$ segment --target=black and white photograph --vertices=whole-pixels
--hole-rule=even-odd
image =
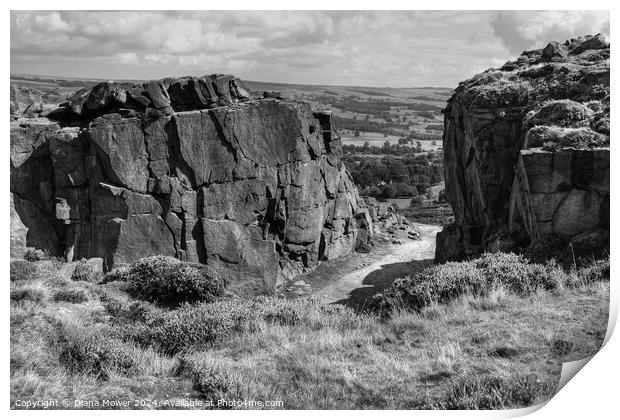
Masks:
[[[566,366],[595,357],[613,331],[610,309],[610,10],[60,10],[24,10],[14,1],[10,11],[10,135],[4,150],[10,153],[10,228],[10,255],[5,266],[11,272],[5,337],[11,410],[513,410],[544,406],[564,387]]]

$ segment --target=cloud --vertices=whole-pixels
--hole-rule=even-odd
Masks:
[[[518,54],[524,50],[543,47],[550,41],[554,40],[558,42],[588,34],[593,35],[600,32],[609,35],[609,26],[610,19],[608,11],[497,11],[491,22],[494,32],[508,48],[511,53]]]
[[[65,32],[70,29],[70,25],[62,19],[60,13],[56,12],[52,12],[45,15],[41,15],[35,16],[34,21],[35,27],[43,32],[49,33],[60,32]]]
[[[526,48],[544,46],[550,39],[563,38],[597,31],[609,21],[609,14],[588,12],[515,12],[461,11],[100,11],[11,11],[11,71],[15,73],[32,73],[112,79],[146,79],[190,74],[233,73],[245,79],[297,83],[364,85],[405,87],[422,85],[451,86],[489,67],[500,65]]]

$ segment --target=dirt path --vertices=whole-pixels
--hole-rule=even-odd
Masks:
[[[415,273],[432,264],[435,250],[435,236],[442,227],[418,224],[414,226],[421,234],[421,239],[417,240],[408,239],[405,231],[399,229],[398,234],[401,244],[385,244],[377,246],[368,254],[357,254],[337,260],[323,263],[314,271],[297,277],[291,282],[282,286],[282,294],[288,297],[311,295],[326,303],[341,303],[356,307],[362,307],[376,294],[382,291],[398,278]]]

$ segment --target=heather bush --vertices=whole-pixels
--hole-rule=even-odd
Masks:
[[[66,289],[57,291],[53,294],[52,298],[54,302],[62,302],[75,303],[77,304],[85,302],[89,300],[88,294],[84,290],[76,289]]]
[[[474,261],[476,269],[480,270],[485,278],[486,288],[493,289],[497,286],[502,286],[515,293],[526,296],[535,293],[540,290],[550,290],[561,287],[566,278],[566,273],[553,261],[549,261],[546,265],[532,263],[526,258],[520,255],[500,253],[488,254]]]
[[[595,112],[589,108],[584,104],[567,99],[562,100],[547,101],[539,110],[529,113],[524,122],[525,127],[531,127],[537,125],[552,125],[562,127],[568,127],[572,128],[589,126],[589,122]]]
[[[10,300],[17,302],[24,301],[39,302],[44,301],[47,295],[44,289],[39,287],[33,286],[26,286],[15,289],[10,291]]]
[[[209,303],[185,304],[177,310],[152,312],[145,322],[149,329],[149,336],[156,341],[164,352],[175,353],[191,348],[208,348],[221,343],[235,334],[258,331],[261,322],[286,326],[305,326],[315,330],[330,328],[344,330],[360,326],[367,318],[355,313],[352,309],[339,305],[324,305],[310,299],[301,299],[293,301],[263,297],[255,300],[241,299],[225,299]],[[134,338],[135,341],[144,341],[144,338]]]
[[[599,260],[594,260],[589,264],[582,267],[577,270],[576,276],[578,283],[577,285],[589,285],[596,282],[605,281],[609,281],[610,277],[610,262],[609,258],[605,259]]]
[[[124,280],[127,284],[126,289],[132,296],[152,302],[167,304],[175,304],[186,302],[212,301],[223,294],[226,284],[225,280],[215,271],[210,267],[197,264],[186,263],[171,257],[157,256],[141,259],[131,266],[114,272],[106,277],[105,282]]]
[[[434,303],[447,303],[464,294],[471,294],[475,296],[483,296],[500,287],[521,296],[527,296],[542,290],[550,290],[562,287],[570,281],[570,275],[552,260],[543,265],[531,263],[527,258],[514,254],[497,253],[486,254],[477,259],[463,262],[452,262],[428,268],[414,276],[396,280],[383,294],[375,296],[372,307],[385,315],[399,308],[417,310]]]
[[[523,254],[530,262],[543,263],[551,259],[553,259],[564,262],[569,258],[566,252],[567,241],[554,234],[547,234],[529,244],[527,248],[523,250]]]
[[[60,361],[70,370],[78,373],[89,374],[108,379],[110,372],[130,373],[140,367],[139,353],[132,343],[125,342],[112,336],[106,328],[95,329],[70,323],[59,326],[60,334],[58,341]]]
[[[24,259],[31,262],[38,261],[48,260],[52,258],[48,250],[42,250],[31,248],[30,248],[25,251],[24,255]]]
[[[36,272],[36,268],[32,262],[28,261],[20,260],[10,261],[10,282],[25,281],[31,279]]]
[[[584,127],[576,128],[565,128],[554,126],[536,126],[527,131],[526,137],[526,147],[530,148],[542,146],[543,150],[552,151],[570,147],[580,149],[609,146],[609,137],[596,132],[589,128]]]
[[[101,278],[100,273],[98,273],[85,261],[81,261],[77,263],[71,276],[71,281],[81,281],[91,283],[98,283]]]
[[[366,318],[362,317],[349,307],[341,305],[335,305],[323,304],[311,298],[291,300],[286,300],[274,298],[260,298],[250,306],[254,314],[262,319],[266,322],[281,325],[304,325],[316,330],[328,327],[332,328],[345,330],[359,326]]]
[[[224,300],[212,303],[204,303],[192,305],[186,304],[175,310],[161,313],[159,317],[150,320],[151,328],[151,334],[164,352],[175,353],[188,348],[206,348],[223,341],[232,334],[239,332],[254,330],[258,319],[252,308],[252,302],[244,300]]]

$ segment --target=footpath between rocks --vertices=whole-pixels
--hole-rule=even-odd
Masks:
[[[420,239],[412,239],[406,229],[395,229],[390,240],[379,242],[367,254],[359,253],[331,261],[324,262],[314,271],[297,276],[292,280],[281,285],[278,289],[278,295],[291,299],[306,296],[313,296],[323,303],[339,303],[363,309],[375,294],[380,293],[398,278],[414,274],[433,264],[435,249],[435,237],[442,227],[415,223],[411,226],[420,233]]]

